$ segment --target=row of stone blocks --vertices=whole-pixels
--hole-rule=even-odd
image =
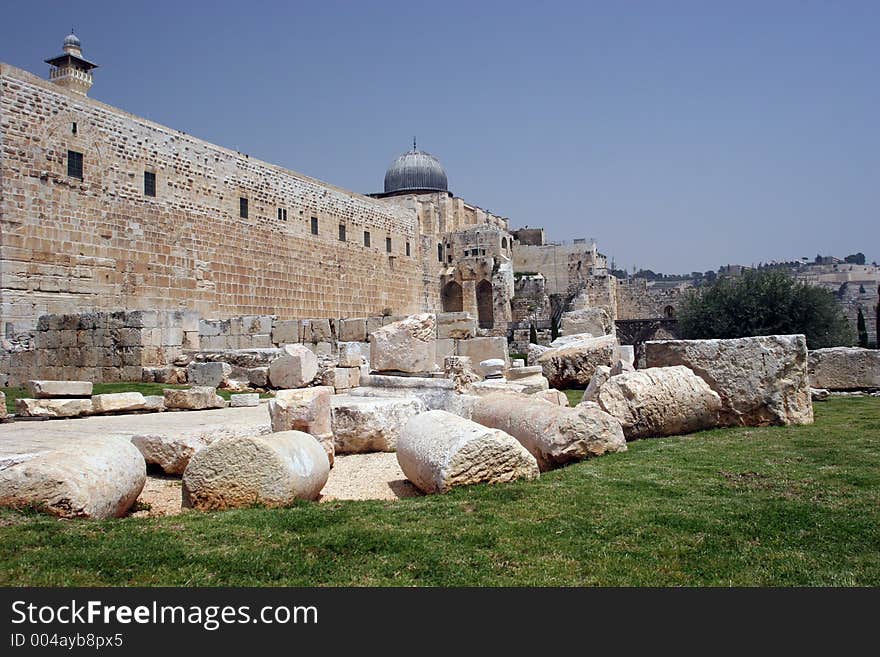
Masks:
[[[219,349],[242,349],[265,348],[295,343],[320,344],[332,344],[336,342],[365,342],[374,331],[400,319],[404,316],[387,316],[360,318],[322,319],[280,319],[273,315],[257,315],[218,320],[204,319],[199,321],[199,344],[197,348],[204,350]],[[437,339],[458,339],[477,336],[476,320],[467,312],[437,314]]]

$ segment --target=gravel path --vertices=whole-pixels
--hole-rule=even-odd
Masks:
[[[337,455],[327,483],[322,491],[321,501],[336,500],[360,500],[371,499],[392,500],[420,495],[418,491],[405,477],[398,464],[395,453],[378,452],[362,454]]]
[[[370,499],[391,500],[420,495],[418,491],[404,476],[397,462],[396,453],[369,453],[365,454],[338,455],[322,493],[321,501],[344,500],[366,500]],[[179,477],[155,474],[148,474],[146,483],[135,508],[141,508],[132,513],[132,517],[157,517],[181,514],[181,481]]]

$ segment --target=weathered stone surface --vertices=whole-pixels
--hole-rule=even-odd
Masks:
[[[630,345],[619,345],[619,352],[621,361],[630,365],[635,369],[635,357],[634,346]]]
[[[582,402],[597,401],[600,387],[611,377],[612,368],[606,366],[598,366],[585,391],[582,397]]]
[[[476,334],[476,319],[467,312],[456,312],[452,313],[442,313],[437,315],[437,339],[466,339],[473,338]]]
[[[0,420],[6,419],[8,417],[8,413],[6,405],[6,397],[4,392],[0,391]]]
[[[167,366],[163,367],[143,367],[141,381],[152,383],[177,384],[183,384],[187,383],[187,371],[184,367]]]
[[[812,423],[813,415],[807,370],[807,351],[805,337],[801,335],[778,335],[716,340],[688,340],[650,341],[645,344],[646,363],[648,367],[683,365],[691,369],[719,394],[722,404],[720,423],[725,426],[760,426],[778,424],[801,424]]]
[[[484,374],[485,378],[501,378],[503,375],[505,367],[505,360],[498,358],[493,358],[479,362],[479,368]]]
[[[586,387],[599,365],[612,366],[618,359],[618,345],[615,336],[608,335],[595,338],[583,338],[567,342],[544,353],[538,360],[551,387],[562,389],[574,387]]]
[[[505,369],[509,365],[509,358],[507,342],[506,337],[479,337],[466,340],[459,340],[456,344],[457,355],[470,357],[475,366],[477,373],[485,377],[488,373],[478,364],[484,361],[494,359],[499,359],[505,362]]]
[[[273,507],[289,506],[299,499],[316,500],[328,478],[330,465],[325,452],[312,435],[298,431],[286,431],[267,435],[235,438],[222,438],[205,447],[193,456],[183,474],[183,505],[188,508],[214,510],[245,507],[257,504]]]
[[[68,518],[109,518],[123,516],[135,501],[143,488],[146,476],[145,462],[139,451],[125,440],[117,439],[83,437],[74,441],[56,441],[50,449],[4,456],[0,461],[0,506],[11,507],[35,506],[53,515]]]
[[[197,386],[223,387],[229,381],[232,370],[232,366],[225,362],[192,362],[187,367],[187,380],[190,385]]]
[[[332,369],[332,382],[335,390],[348,390],[359,386],[360,376],[360,367],[338,367]]]
[[[559,406],[568,407],[569,405],[568,397],[561,391],[554,389],[547,389],[534,393],[532,393],[534,397],[554,404]]]
[[[92,414],[92,404],[91,399],[41,399],[19,398],[15,402],[16,414],[25,417],[66,418],[85,416]]]
[[[95,395],[91,397],[92,407],[92,412],[95,414],[118,412],[131,412],[145,409],[146,405],[146,401],[143,395],[138,392],[124,392],[120,393],[112,393]]]
[[[398,439],[405,424],[412,417],[426,410],[424,405],[418,398],[383,398],[353,397],[345,395],[337,395],[331,399],[331,423],[336,453],[357,453],[383,451],[388,452],[395,451]]]
[[[362,342],[366,341],[366,318],[347,318],[339,320],[338,324],[338,340],[345,342]]]
[[[370,364],[373,371],[396,371],[416,373],[433,371],[436,367],[435,320],[433,314],[419,314],[410,316],[400,321],[389,324],[373,332],[370,336]]]
[[[144,411],[161,412],[165,410],[164,396],[160,395],[144,395]]]
[[[689,433],[718,426],[721,399],[705,381],[684,366],[671,366],[628,372],[610,377],[601,387],[598,394],[598,402],[602,409],[616,418],[621,424],[627,440]]]
[[[397,446],[397,458],[403,472],[414,485],[425,493],[443,493],[456,486],[480,483],[502,483],[522,478],[533,479],[539,476],[538,466],[534,458],[514,438],[499,430],[486,427],[444,411],[434,410],[412,417],[405,426]]]
[[[485,396],[498,393],[514,393],[525,394],[526,386],[521,384],[519,381],[514,382],[502,379],[488,379],[474,383],[470,389],[471,393],[478,396]]]
[[[575,408],[563,407],[546,401],[523,395],[497,394],[478,399],[473,408],[472,419],[483,425],[500,429],[515,437],[536,459],[542,471],[589,457],[626,450],[626,441],[620,424],[615,418],[596,407],[579,406]]]
[[[310,384],[318,373],[318,361],[315,353],[302,345],[284,345],[279,354],[269,365],[268,376],[270,384],[275,387],[288,389],[299,388]]]
[[[272,328],[271,337],[272,343],[276,345],[291,344],[299,343],[300,339],[300,322],[297,320],[276,320]]]
[[[809,370],[810,384],[814,387],[832,390],[850,390],[880,388],[880,350],[851,347],[836,347],[809,351]]]
[[[824,389],[810,388],[811,395],[811,399],[813,402],[822,401],[826,401],[830,395],[830,391],[828,389]]]
[[[93,385],[90,381],[60,381],[32,380],[27,382],[26,387],[30,398],[43,399],[70,397],[89,397],[92,395]]]
[[[611,368],[611,376],[615,376],[622,373],[627,372],[635,371],[635,367],[630,363],[620,358]]]
[[[614,322],[606,310],[598,307],[592,307],[563,313],[562,315],[560,329],[562,335],[567,336],[586,333],[596,336],[614,334]]]
[[[249,407],[258,406],[260,402],[258,393],[246,393],[242,394],[232,394],[230,397],[230,407]]]
[[[481,380],[481,378],[475,371],[470,358],[462,356],[446,356],[443,362],[445,377],[452,380],[454,384],[456,392],[463,393],[469,390],[471,385]]]
[[[225,400],[216,393],[216,389],[212,387],[203,386],[201,387],[193,387],[189,389],[164,389],[163,394],[166,409],[183,410],[200,410],[207,409],[222,408],[226,406]]]
[[[274,399],[269,400],[268,409],[272,430],[278,432],[294,430],[308,433],[315,437],[325,450],[332,466],[335,451],[331,423],[331,397],[335,389],[328,386],[315,387],[293,390],[279,390]]]
[[[550,351],[550,347],[530,343],[528,346],[527,363],[530,366],[536,366],[541,356],[548,351]]]
[[[506,378],[512,381],[539,376],[543,376],[543,368],[539,365],[532,366],[526,366],[511,368],[506,374]]]
[[[516,359],[512,359],[511,362],[511,368],[524,368],[526,364],[524,359],[518,358]]]
[[[357,342],[340,342],[337,344],[338,358],[338,363],[340,367],[359,367],[365,363],[365,359],[363,353],[363,349],[369,345]]]

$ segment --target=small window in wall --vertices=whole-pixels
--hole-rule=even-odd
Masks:
[[[390,237],[386,237],[385,244],[387,254],[392,252],[392,240]]]
[[[144,196],[156,197],[156,175],[154,172],[144,171]]]
[[[338,229],[338,237],[339,241],[346,241],[346,228],[345,224],[339,224]]]
[[[69,177],[76,178],[83,181],[83,154],[79,152],[68,150],[67,172]]]
[[[287,221],[288,217],[287,214],[287,209],[285,208],[278,208],[277,214],[278,218],[278,220],[283,221]]]
[[[453,259],[452,256],[453,255],[448,255],[447,258],[447,263],[449,263],[451,264]]]
[[[437,250],[438,261],[442,263],[443,261],[443,245],[438,243]]]
[[[405,252],[406,256],[410,256],[411,254],[411,250],[410,243],[408,242],[406,242],[405,247]]]
[[[248,199],[240,196],[240,218],[243,218],[247,219],[249,214],[248,209]]]
[[[364,231],[363,236],[363,240],[364,246],[369,247],[371,244],[371,239],[370,232],[368,231]]]
[[[506,249],[507,247],[507,242],[506,238],[502,237],[502,239],[501,243],[502,249]]]
[[[72,129],[72,133],[73,135],[77,135],[78,131],[78,127],[76,122],[72,122],[71,129]]]
[[[316,217],[311,217],[311,233],[314,235],[318,235],[319,232],[318,227],[318,218]]]

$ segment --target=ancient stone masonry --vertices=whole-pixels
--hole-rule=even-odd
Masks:
[[[30,331],[41,314],[113,308],[190,309],[209,317],[272,313],[284,317],[380,314],[385,307],[403,313],[421,310],[425,302],[417,244],[416,215],[389,203],[352,193],[206,142],[70,92],[4,63],[0,68],[0,125],[3,135],[0,181],[2,185],[0,265],[0,319],[9,332]],[[82,178],[68,174],[69,152],[83,154]],[[144,194],[144,173],[155,173],[155,197]],[[359,235],[369,230],[372,246],[365,247]],[[349,240],[339,240],[339,225],[346,225]],[[391,251],[386,253],[386,237],[391,237]],[[318,234],[311,234],[315,218]]]

